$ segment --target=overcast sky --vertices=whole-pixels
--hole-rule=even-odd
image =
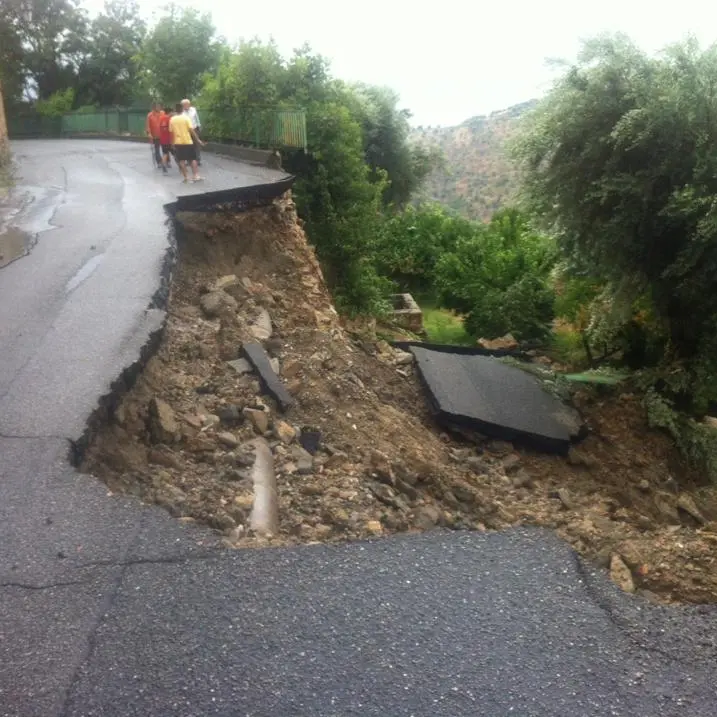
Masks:
[[[624,31],[646,50],[655,51],[692,33],[705,45],[717,41],[717,5],[705,0],[682,0],[661,5],[655,0],[463,0],[435,0],[422,3],[417,0],[365,0],[356,3],[339,0],[276,0],[244,2],[235,0],[205,0],[200,6],[211,12],[219,32],[229,40],[273,37],[285,54],[307,41],[314,50],[330,58],[334,75],[343,79],[388,85],[400,93],[403,105],[412,111],[414,124],[453,125],[477,114],[486,114],[540,95],[550,85],[552,74],[544,62],[547,57],[574,58],[581,40],[604,31]],[[148,16],[166,4],[166,0],[141,0],[142,13]],[[93,11],[101,8],[104,0],[85,0],[84,4]],[[176,0],[179,5],[199,5],[198,0]]]

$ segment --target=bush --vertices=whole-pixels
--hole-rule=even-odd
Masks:
[[[548,332],[553,315],[554,295],[548,280],[553,256],[552,243],[545,237],[531,231],[524,217],[515,210],[503,210],[495,215],[490,224],[483,228],[473,237],[459,239],[453,251],[447,252],[437,260],[436,281],[441,304],[464,315],[466,330],[475,336],[495,337],[511,332],[519,339],[544,338]]]
[[[479,225],[450,213],[439,205],[426,204],[418,207],[410,206],[403,211],[390,217],[383,226],[376,250],[376,263],[379,273],[389,277],[404,289],[416,293],[433,293],[435,289],[437,262],[442,255],[454,250],[458,241],[476,236],[481,230]]]
[[[40,115],[48,117],[59,117],[71,111],[75,98],[75,92],[74,88],[67,88],[67,89],[55,92],[47,100],[38,100],[36,104],[36,110]]]

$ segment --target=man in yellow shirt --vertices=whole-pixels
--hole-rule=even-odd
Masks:
[[[198,174],[198,167],[195,142],[200,145],[204,144],[199,138],[192,127],[190,119],[182,113],[182,108],[179,103],[176,108],[177,112],[170,120],[169,127],[177,161],[185,183],[188,181],[187,168],[187,162],[191,164],[193,182],[199,181],[203,178]]]

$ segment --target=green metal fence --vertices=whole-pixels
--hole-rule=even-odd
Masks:
[[[252,146],[260,148],[295,148],[307,150],[306,111],[301,109],[247,108],[242,110],[228,110],[220,112],[200,111],[203,139]],[[50,118],[30,113],[7,117],[10,138],[45,137],[58,137],[80,134],[129,135],[144,136],[147,111],[143,110],[127,109],[106,109],[93,112],[72,112],[59,117]]]

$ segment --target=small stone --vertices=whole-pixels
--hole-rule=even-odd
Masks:
[[[152,440],[156,443],[174,443],[180,436],[180,429],[175,417],[174,412],[170,405],[162,399],[156,397],[150,400],[149,409],[149,429]]]
[[[412,353],[399,350],[394,351],[394,363],[399,366],[411,365],[414,361],[414,357]]]
[[[442,518],[442,513],[436,506],[430,505],[424,505],[415,512],[413,523],[415,527],[421,530],[429,530],[439,524]]]
[[[214,426],[220,423],[220,419],[218,415],[214,414],[209,414],[204,417],[202,424],[205,430]]]
[[[202,427],[203,423],[201,419],[197,416],[189,414],[191,415],[184,415],[184,419],[188,424],[194,428],[199,429]]]
[[[491,466],[487,460],[478,456],[470,456],[465,459],[465,465],[472,471],[477,474],[484,474],[490,471]],[[457,453],[454,459],[461,463],[463,459],[460,453]]]
[[[635,593],[635,586],[632,574],[627,566],[618,554],[612,554],[610,561],[610,577],[618,586],[626,592],[631,593]]]
[[[395,488],[408,498],[411,500],[416,500],[418,496],[418,492],[416,488],[411,485],[400,479],[395,480]]]
[[[236,275],[233,274],[229,275],[225,275],[217,279],[211,287],[210,292],[216,291],[220,291],[240,285],[240,282]]]
[[[532,478],[528,472],[524,469],[520,469],[512,476],[511,481],[512,485],[516,488],[533,488],[533,483]]]
[[[304,449],[300,445],[295,445],[291,450],[292,458],[295,462],[297,467],[297,472],[301,475],[306,475],[313,472],[313,457]]]
[[[315,526],[314,531],[315,537],[318,539],[324,539],[330,536],[333,531],[332,526],[323,523],[319,523]]]
[[[707,522],[690,495],[684,493],[679,496],[676,504],[678,509],[682,510],[693,518],[694,520],[703,525]]]
[[[253,368],[249,362],[245,358],[241,358],[226,362],[240,375],[248,374],[252,372]]]
[[[296,437],[296,430],[291,425],[284,421],[280,420],[274,422],[273,431],[277,438],[286,444],[290,444]]]
[[[278,358],[273,357],[269,359],[269,362],[272,369],[277,375],[280,373],[280,363]]]
[[[394,474],[388,456],[380,451],[376,450],[373,450],[370,456],[370,462],[372,473],[382,481],[392,484],[394,483]]]
[[[366,530],[370,533],[374,535],[379,535],[383,533],[383,527],[380,521],[376,520],[369,520],[366,524]]]
[[[213,291],[203,295],[200,299],[200,306],[205,315],[209,318],[217,318],[223,311],[227,309],[235,311],[238,307],[238,301],[224,291]]]
[[[241,494],[237,494],[234,498],[234,503],[238,506],[245,508],[251,508],[253,505],[254,499],[252,494],[243,493]]]
[[[565,488],[561,488],[556,491],[556,496],[561,502],[566,509],[571,510],[575,509],[575,504],[569,491]]]
[[[516,471],[519,467],[521,463],[521,457],[516,453],[512,453],[502,458],[502,466],[506,473],[510,473]]]
[[[232,433],[228,432],[222,432],[217,434],[217,440],[222,444],[228,448],[232,449],[236,448],[239,444],[238,439]]]
[[[268,412],[263,410],[251,408],[244,408],[242,413],[251,423],[259,434],[263,434],[267,432],[269,428],[269,421],[270,417]]]
[[[275,357],[282,350],[283,344],[281,340],[275,337],[273,337],[264,342],[265,350],[271,355]]]
[[[228,425],[236,425],[242,423],[244,419],[244,417],[237,405],[231,405],[218,409],[217,414],[221,422]]]
[[[465,481],[459,480],[454,480],[451,485],[451,489],[453,494],[458,501],[470,504],[478,503],[478,496],[474,487]]]
[[[162,447],[156,447],[150,449],[148,453],[148,461],[153,464],[176,469],[181,467],[181,463],[177,456],[173,452],[166,448]]]
[[[574,466],[581,466],[589,469],[595,466],[596,462],[592,455],[589,454],[583,450],[574,447],[570,447],[567,459],[568,464]]]
[[[324,463],[325,468],[334,468],[345,465],[348,461],[348,455],[342,452],[338,451],[328,457]]]
[[[273,332],[273,328],[271,318],[269,312],[265,309],[261,308],[257,314],[253,322],[249,328],[249,330],[253,337],[260,341],[264,341],[269,339]]]
[[[644,493],[649,493],[651,489],[651,485],[649,481],[647,479],[643,479],[639,482],[638,487],[638,489]]]

